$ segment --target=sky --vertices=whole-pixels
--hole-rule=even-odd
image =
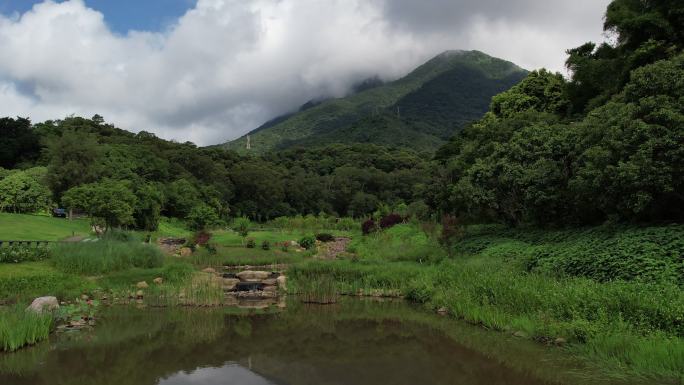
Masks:
[[[88,117],[98,114],[117,126],[135,132],[146,130],[166,139],[195,142],[199,145],[217,144],[241,136],[271,118],[293,110],[310,99],[344,96],[354,84],[373,75],[392,81],[446,49],[475,49],[513,62],[528,70],[543,68],[564,72],[565,50],[587,42],[605,40],[602,30],[603,15],[609,0],[418,0],[45,0],[0,0],[0,116],[25,116],[36,122],[74,115]]]

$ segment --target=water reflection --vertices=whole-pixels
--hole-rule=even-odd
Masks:
[[[566,370],[579,368],[575,362],[565,362],[565,356],[535,344],[515,340],[502,334],[489,332],[430,314],[401,302],[375,303],[353,300],[330,306],[306,306],[292,301],[286,309],[254,310],[223,308],[209,310],[184,308],[162,309],[109,308],[94,331],[59,335],[47,343],[11,354],[0,354],[0,385],[73,385],[77,384],[128,385],[243,384],[354,385],[401,384],[520,385],[612,383],[601,378],[588,380],[581,372]]]
[[[190,384],[213,385],[273,385],[274,383],[235,363],[229,363],[219,368],[200,368],[190,372],[180,372],[159,381],[159,385],[183,385]]]

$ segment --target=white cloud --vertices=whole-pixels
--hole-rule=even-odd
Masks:
[[[517,11],[511,19],[504,13],[492,13],[489,1],[459,1],[457,6],[444,0],[420,1],[426,11],[415,17],[410,2],[387,0],[202,0],[164,32],[131,31],[124,36],[113,33],[107,26],[102,14],[86,7],[82,0],[59,2],[45,1],[19,17],[0,17],[0,116],[29,116],[35,121],[59,118],[71,114],[90,116],[98,112],[114,124],[133,131],[148,130],[167,138],[209,144],[235,138],[275,115],[291,110],[309,99],[325,95],[341,95],[356,81],[377,74],[389,79],[400,76],[435,54],[447,49],[476,49],[513,61],[526,68],[546,67],[561,70],[565,49],[600,37],[602,12],[608,1],[582,0],[584,7],[559,0],[549,1],[557,7],[536,7],[532,17]],[[519,5],[533,7],[529,0],[521,0]]]

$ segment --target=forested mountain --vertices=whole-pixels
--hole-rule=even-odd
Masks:
[[[246,135],[228,143],[224,147],[243,153],[257,153],[300,146],[307,147],[336,143],[372,143],[381,145],[407,147],[419,150],[434,150],[467,123],[478,119],[487,111],[491,97],[511,87],[525,76],[526,72],[513,64],[476,51],[447,51],[437,56],[399,80],[383,84],[377,79],[370,79],[356,87],[352,95],[342,98],[326,100],[314,105],[308,104],[297,112],[279,117],[250,132],[251,151],[246,149]]]

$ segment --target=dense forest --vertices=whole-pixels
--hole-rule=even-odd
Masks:
[[[684,217],[684,8],[681,2],[616,0],[607,9],[604,28],[615,41],[598,45],[590,43],[568,50],[569,79],[542,69],[533,72],[512,88],[492,98],[489,111],[483,118],[470,124],[434,154],[405,148],[394,148],[373,144],[330,144],[274,151],[258,156],[245,156],[218,147],[199,148],[193,144],[165,141],[148,132],[130,133],[106,123],[99,115],[89,119],[74,117],[34,124],[23,118],[0,119],[0,211],[29,212],[60,206],[97,216],[110,225],[154,229],[162,215],[183,218],[201,216],[217,222],[233,216],[246,216],[258,221],[298,214],[319,214],[365,217],[380,209],[401,207],[409,216],[428,217],[448,213],[468,222],[490,222],[574,225],[613,222],[679,221]],[[419,108],[432,88],[436,99],[445,91],[434,85],[402,103]],[[373,135],[373,121],[363,126],[364,135]],[[402,123],[383,118],[375,118],[387,125]]]

